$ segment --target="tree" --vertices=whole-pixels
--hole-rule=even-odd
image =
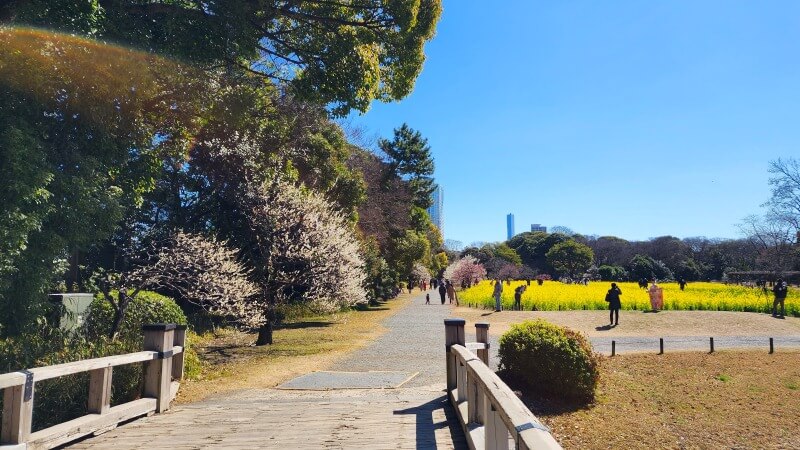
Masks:
[[[444,273],[444,277],[450,280],[455,285],[461,285],[462,282],[467,281],[471,283],[476,280],[480,280],[485,279],[487,273],[483,265],[478,262],[477,259],[471,256],[466,256],[449,265]]]
[[[628,279],[628,275],[626,270],[622,266],[608,265],[602,265],[598,267],[598,272],[602,281],[624,281]]]
[[[515,250],[510,247],[504,243],[503,243],[496,246],[494,250],[495,256],[513,264],[518,265],[522,264],[522,260]]]
[[[563,234],[555,233],[550,234],[542,232],[523,232],[508,241],[509,247],[513,248],[520,256],[523,263],[535,270],[542,272],[552,271],[552,267],[548,265],[546,254],[554,245],[569,240],[569,237]]]
[[[95,281],[114,311],[114,317],[110,329],[110,337],[115,338],[124,320],[129,305],[143,289],[160,290],[184,300],[203,307],[213,313],[231,317],[246,324],[252,317],[250,297],[257,293],[256,287],[248,278],[249,272],[238,260],[236,251],[212,238],[178,232],[170,238],[152,242],[144,249],[128,248],[131,269],[122,272],[102,271],[95,275]]]
[[[765,204],[769,209],[772,219],[783,223],[794,230],[796,234],[800,232],[800,159],[791,158],[779,159],[770,162],[769,173],[774,175],[768,180],[773,192],[769,201]]]
[[[413,202],[414,206],[424,209],[431,206],[431,195],[435,189],[435,185],[432,176],[434,172],[434,162],[427,141],[419,132],[412,129],[405,123],[401,127],[394,130],[394,137],[392,141],[381,139],[378,144],[381,150],[387,157],[390,170],[398,176],[408,180],[414,197]]]
[[[424,46],[433,36],[442,9],[440,0],[426,0],[411,2],[388,2],[381,0],[367,0],[356,2],[333,2],[328,0],[286,1],[211,0],[202,2],[145,2],[130,0],[77,2],[69,0],[11,2],[0,15],[0,25],[26,25],[96,37],[188,61],[202,67],[253,72],[274,81],[288,85],[301,98],[321,104],[331,104],[333,114],[344,116],[351,109],[366,111],[373,100],[389,101],[401,99],[410,93],[425,60]]]
[[[592,250],[588,246],[569,240],[555,245],[548,251],[546,255],[548,263],[559,272],[573,278],[587,270],[592,265],[594,257]]]
[[[257,345],[271,344],[273,327],[277,318],[276,309],[277,305],[302,303],[319,312],[330,312],[367,301],[364,287],[366,276],[359,246],[346,217],[334,208],[318,193],[304,191],[293,184],[275,179],[271,184],[263,186],[250,186],[239,198],[239,210],[244,211],[250,234],[248,251],[261,292],[258,301],[263,307],[257,320],[259,331]]]

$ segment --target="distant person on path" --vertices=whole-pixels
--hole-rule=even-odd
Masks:
[[[685,279],[681,278],[678,280],[679,286],[681,291],[684,291],[685,287],[687,283],[686,283]]]
[[[609,303],[610,317],[610,325],[614,326],[618,325],[619,317],[619,311],[621,307],[621,301],[620,297],[622,294],[621,290],[616,283],[611,283],[611,287],[606,294],[605,301]]]
[[[425,304],[428,305],[430,304],[430,294],[428,293],[426,293],[426,299]]]
[[[455,290],[454,286],[450,280],[446,280],[446,289],[450,305],[451,304],[452,304],[456,297]],[[457,305],[457,300],[456,303]]]
[[[423,291],[427,291],[427,283],[424,279],[421,283],[421,288]]]
[[[786,282],[782,279],[778,279],[774,285],[772,290],[774,294],[774,299],[772,311],[772,317],[781,317],[782,319],[785,315],[785,300],[787,296],[788,291],[788,287]],[[777,314],[777,306],[780,305],[781,312],[779,316]]]
[[[430,282],[431,287],[433,290],[437,289],[438,285],[438,280],[434,278],[432,278]]]
[[[437,280],[439,295],[440,293],[441,304],[444,305],[445,303],[446,296],[447,292],[447,289],[442,280]]]
[[[523,293],[524,293],[526,289],[526,285],[522,285],[515,288],[514,297],[515,301],[514,306],[514,310],[518,311],[522,311],[521,304],[521,297]]]
[[[494,285],[493,296],[495,300],[495,311],[498,312],[502,311],[501,299],[503,288],[501,280],[498,278]]]

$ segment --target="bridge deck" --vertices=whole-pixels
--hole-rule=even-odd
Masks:
[[[397,389],[351,389],[320,391],[263,389],[251,389],[186,405],[180,405],[165,413],[136,421],[96,437],[74,444],[71,449],[110,449],[159,448],[182,449],[211,448],[264,448],[301,449],[305,448],[434,449],[467,448],[454,412],[445,398],[445,364],[443,319],[449,316],[451,308],[437,304],[424,306],[424,296],[417,296],[411,304],[383,323],[390,330],[369,346],[356,352],[330,369],[342,371],[397,371],[420,373]]]

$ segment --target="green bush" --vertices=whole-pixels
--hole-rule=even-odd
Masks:
[[[510,330],[501,336],[499,349],[500,369],[508,376],[516,381],[526,385],[534,392],[553,396],[568,401],[591,402],[594,398],[599,376],[599,356],[592,352],[591,345],[583,335],[540,319],[535,321],[526,321],[512,326]]]
[[[142,342],[142,325],[157,323],[174,323],[183,325],[187,324],[186,316],[178,305],[170,298],[154,292],[141,291],[129,305],[119,331],[119,340]],[[111,304],[104,298],[103,294],[97,294],[89,308],[86,326],[90,337],[109,336],[114,317],[114,310]],[[117,292],[112,292],[112,296],[117,296]]]
[[[67,332],[47,326],[43,320],[35,330],[17,337],[0,340],[0,374],[17,370],[140,351],[143,343],[141,325],[149,323],[171,323],[186,324],[186,317],[173,300],[153,292],[143,292],[130,305],[117,340],[112,341],[108,336],[114,315],[112,308],[104,298],[98,297],[91,304],[86,324],[86,332]],[[42,429],[86,414],[89,382],[88,372],[43,381],[36,384],[33,430]],[[141,396],[142,364],[131,364],[113,368],[111,405],[116,405],[137,399]],[[187,379],[195,377],[200,373],[200,360],[190,347],[195,335],[188,333],[185,359]]]

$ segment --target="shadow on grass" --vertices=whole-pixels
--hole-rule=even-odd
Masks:
[[[335,322],[325,321],[300,321],[298,322],[294,322],[284,323],[276,326],[275,330],[284,329],[298,329],[321,328],[325,328],[331,326],[335,324]]]
[[[499,371],[497,374],[536,416],[555,416],[582,410],[587,410],[592,407],[592,403],[586,401],[567,399],[543,392],[538,392],[532,387],[525,383],[511,377],[503,371]]]

